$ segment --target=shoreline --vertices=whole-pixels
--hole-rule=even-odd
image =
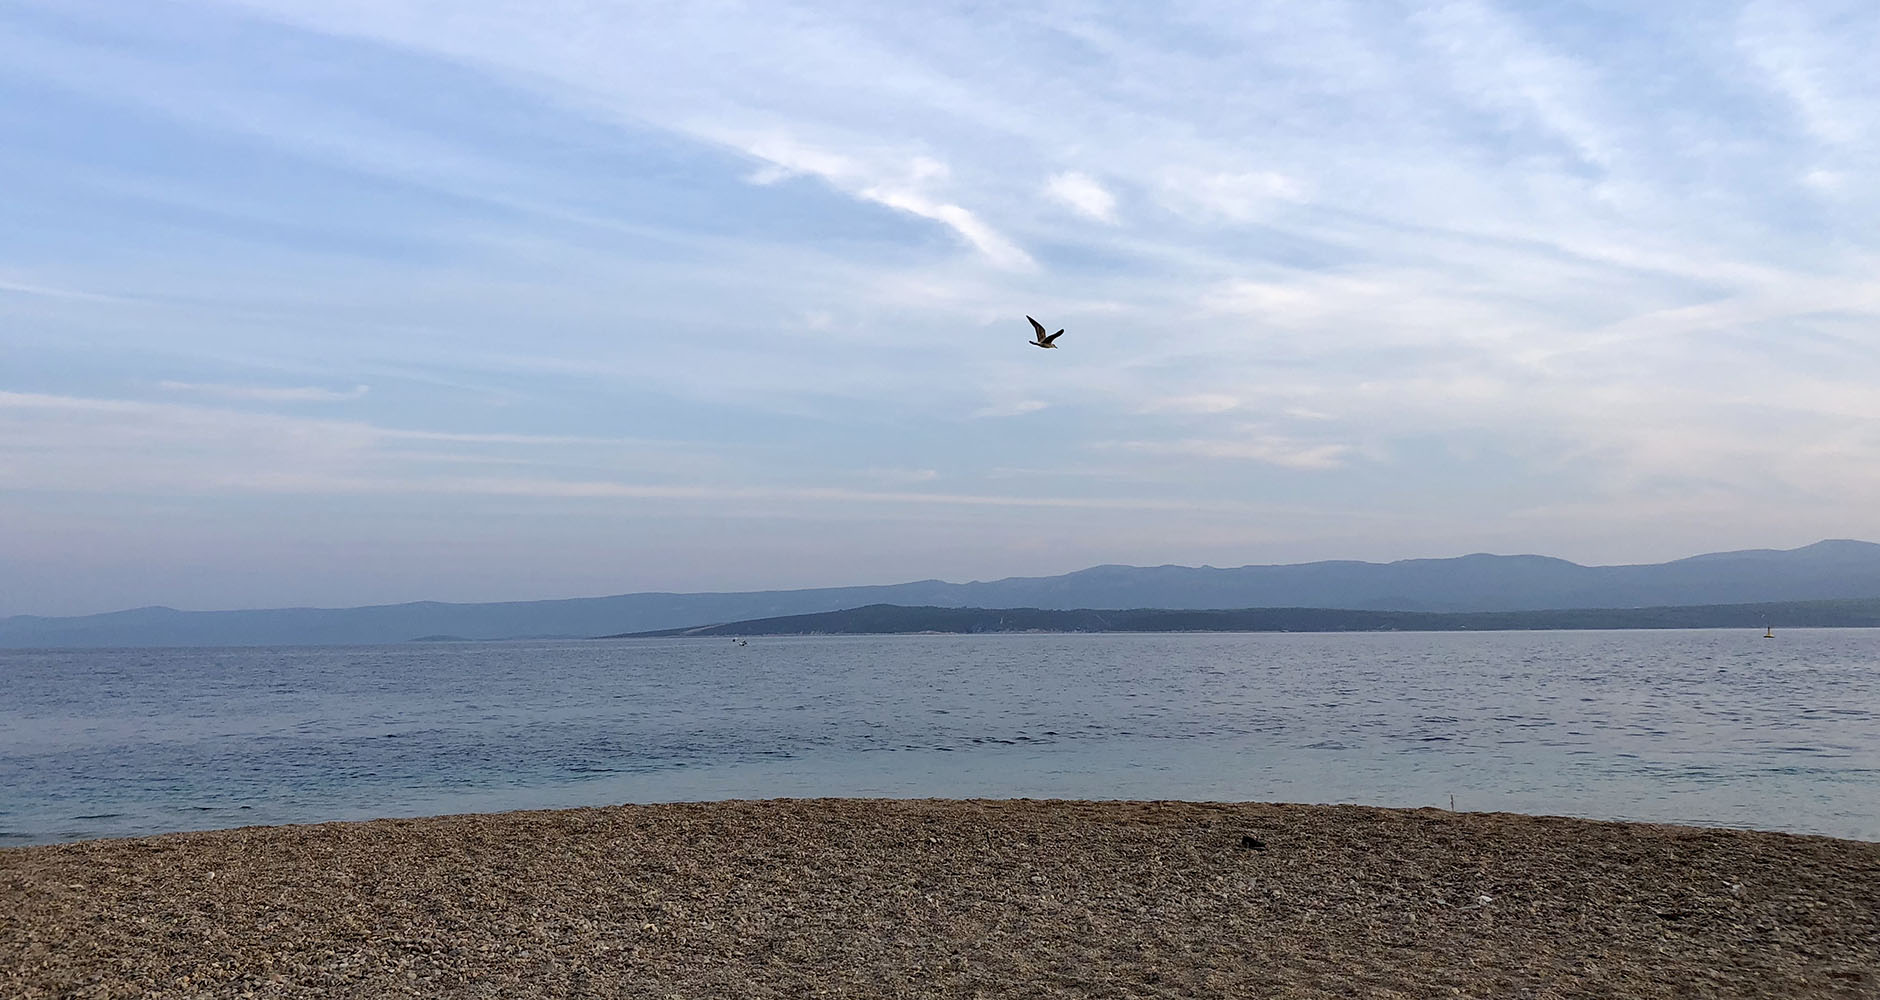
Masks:
[[[601,807],[235,829],[0,849],[0,956],[0,996],[808,996],[1182,996],[1566,996],[1874,997],[1880,981],[1880,843],[1795,834],[1431,809],[1232,803],[1050,800],[778,799]]]

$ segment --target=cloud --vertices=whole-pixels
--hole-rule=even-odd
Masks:
[[[972,412],[971,416],[975,418],[990,418],[1019,416],[1040,411],[1047,408],[1049,404],[1038,400],[1015,400],[1007,402],[988,404]]]
[[[894,468],[869,469],[865,474],[870,478],[886,482],[907,483],[929,482],[939,478],[940,474],[937,470],[929,468],[916,469]]]
[[[1112,224],[1117,222],[1115,197],[1093,178],[1078,172],[1064,172],[1052,176],[1047,182],[1045,189],[1046,195],[1085,217]]]
[[[1120,7],[996,10],[731,3],[627,8],[564,0],[531,5],[433,0],[259,0],[116,10],[111,33],[53,3],[0,23],[1,95],[45,141],[13,169],[36,194],[35,222],[0,233],[0,259],[33,259],[33,272],[0,272],[8,390],[104,398],[129,379],[173,378],[173,409],[4,410],[6,482],[90,490],[228,488],[438,489],[440,511],[485,496],[721,489],[701,510],[784,501],[781,491],[893,482],[870,469],[945,470],[947,483],[971,483],[1101,450],[1102,468],[1057,488],[1061,499],[1232,494],[1257,477],[1286,500],[1439,538],[1510,537],[1536,529],[1524,509],[1599,510],[1607,548],[1669,546],[1662,494],[1687,489],[1749,524],[1832,523],[1838,535],[1880,531],[1875,419],[1880,203],[1858,180],[1874,175],[1874,63],[1857,50],[1874,16],[1857,2],[1581,9],[1504,3],[1191,5],[1177,18]],[[408,429],[254,414],[233,403],[342,403],[356,379]],[[1062,559],[1101,561],[1117,533],[1066,525]],[[1026,312],[1072,329],[1061,352],[1023,348]],[[1069,414],[1046,440],[1008,431],[1047,404]],[[985,505],[974,516],[1016,534],[1025,508]],[[60,138],[160,134],[161,146]]]
[[[857,198],[944,224],[997,267],[1026,271],[1037,266],[1030,255],[967,209],[928,194],[925,189],[946,179],[947,165],[926,156],[909,156],[898,162],[867,162],[778,135],[743,137],[730,133],[723,140],[748,154],[766,161],[766,166],[750,177],[754,184],[773,184],[788,176],[811,175]]]
[[[1245,403],[1238,395],[1224,393],[1204,393],[1183,394],[1152,400],[1142,405],[1141,411],[1147,413],[1171,411],[1185,413],[1218,414],[1241,408]]]
[[[1158,441],[1128,441],[1115,443],[1112,447],[1141,452],[1152,452],[1163,455],[1179,454],[1217,460],[1250,461],[1303,471],[1323,471],[1343,467],[1355,451],[1352,445],[1340,443],[1316,443],[1304,442],[1282,435],[1251,429],[1237,436],[1221,438],[1192,438]]]
[[[307,495],[453,495],[540,498],[938,506],[1088,510],[1225,510],[1238,506],[1162,497],[1051,496],[869,490],[832,486],[706,482],[652,482],[623,479],[523,474],[524,467],[543,465],[545,450],[576,461],[603,457],[618,465],[624,445],[632,449],[632,464],[646,469],[663,449],[637,442],[549,435],[475,434],[381,427],[363,422],[296,418],[187,405],[0,391],[0,462],[36,491],[76,491],[153,496],[188,496],[269,493]],[[463,463],[518,466],[510,475],[461,475],[456,469]],[[938,478],[933,470],[898,470],[901,481],[922,482]],[[412,443],[443,445],[443,450],[413,452]]]
[[[275,402],[331,402],[357,400],[370,391],[367,385],[355,385],[351,390],[336,390],[319,387],[295,387],[251,386],[185,382],[165,380],[159,383],[160,387],[169,390],[229,399]]]
[[[1490,4],[1476,0],[1447,0],[1427,7],[1418,15],[1432,44],[1448,57],[1448,66],[1462,94],[1480,107],[1512,114],[1564,140],[1583,162],[1607,169],[1613,166],[1621,144],[1603,126],[1600,115],[1592,110],[1598,88],[1589,70],[1579,62],[1539,44],[1512,18]]]
[[[1031,256],[965,209],[953,204],[938,202],[914,192],[882,186],[863,189],[859,194],[866,199],[916,215],[945,223],[994,264],[1007,269],[1030,270],[1037,266]]]
[[[614,462],[630,455],[648,463],[665,460],[675,468],[685,468],[665,446],[634,440],[506,433],[483,433],[385,427],[361,421],[297,417],[202,405],[0,391],[0,460],[20,470],[19,488],[124,494],[198,495],[233,489],[272,478],[301,476],[304,481],[353,482],[408,477],[414,468],[447,468],[464,462],[521,465],[576,461],[585,455],[603,455]]]
[[[1873,88],[1880,84],[1880,72],[1873,69],[1868,48],[1880,24],[1880,15],[1853,7],[1845,8],[1835,20],[1846,22],[1834,28],[1812,23],[1811,11],[1805,5],[1762,1],[1744,5],[1737,24],[1737,43],[1744,54],[1776,91],[1789,101],[1810,135],[1821,142],[1840,147],[1862,143],[1873,134],[1875,114],[1880,114],[1880,99],[1873,98]]]
[[[112,302],[123,301],[121,298],[84,291],[50,286],[42,284],[19,281],[0,277],[0,293],[61,299],[101,302]]]
[[[1197,217],[1241,223],[1266,219],[1283,206],[1305,200],[1304,187],[1294,179],[1277,171],[1203,172],[1186,169],[1174,169],[1164,173],[1159,180],[1163,203],[1178,213]]]

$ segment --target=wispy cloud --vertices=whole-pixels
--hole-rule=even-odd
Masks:
[[[940,478],[940,471],[930,468],[881,468],[867,471],[866,475],[870,478],[886,482],[909,483],[931,482]]]
[[[1789,100],[1810,134],[1822,142],[1843,146],[1866,142],[1876,133],[1875,115],[1880,112],[1880,98],[1873,95],[1880,78],[1866,54],[1880,33],[1880,15],[1863,5],[1846,4],[1826,18],[1817,18],[1820,11],[1807,5],[1759,0],[1744,5],[1739,18],[1737,41],[1745,55],[1779,93]]]
[[[1245,401],[1236,394],[1210,392],[1184,394],[1151,400],[1141,407],[1143,412],[1151,413],[1165,411],[1204,414],[1218,414],[1233,411],[1245,405]]]
[[[61,299],[104,302],[119,301],[118,297],[98,293],[12,280],[0,275],[0,294],[9,294]]]
[[[572,499],[748,502],[869,505],[915,505],[941,507],[990,507],[1077,510],[1157,511],[1252,510],[1252,506],[1192,501],[1176,498],[1127,498],[974,494],[809,487],[805,488],[645,483],[599,480],[441,476],[422,479],[321,477],[290,472],[231,476],[223,485],[269,493],[333,494],[474,495]]]
[[[1031,256],[969,210],[928,193],[928,189],[944,181],[948,172],[945,164],[924,156],[911,156],[899,163],[870,163],[774,134],[748,137],[726,135],[724,141],[767,164],[750,177],[753,183],[768,185],[795,175],[810,175],[860,199],[944,224],[991,262],[1003,268],[1030,269],[1036,265]]]
[[[190,496],[250,492],[313,495],[475,495],[556,498],[915,505],[1103,510],[1228,509],[1217,503],[1199,503],[1180,498],[1063,496],[884,490],[778,484],[644,482],[564,476],[551,479],[521,467],[511,475],[463,476],[456,466],[464,460],[528,466],[543,465],[543,449],[555,449],[562,464],[572,466],[601,449],[617,453],[624,445],[635,450],[634,464],[645,466],[652,454],[634,442],[549,435],[476,434],[382,427],[362,422],[270,416],[208,407],[0,391],[0,431],[6,431],[0,459],[38,490],[129,489]],[[873,470],[871,477],[918,484],[939,478],[936,470]],[[413,453],[409,444],[444,446],[447,450]],[[428,467],[425,475],[413,475],[413,465]]]
[[[1210,173],[1176,168],[1159,177],[1163,202],[1176,211],[1210,220],[1244,223],[1268,218],[1286,204],[1305,200],[1305,189],[1299,181],[1277,171],[1260,171],[1233,173],[1218,172]]]
[[[709,512],[869,508],[815,539],[826,553],[860,552],[868,526],[943,502],[975,524],[945,545],[885,527],[859,559],[921,577],[936,550],[997,560],[1048,519],[1058,560],[1105,562],[1116,545],[1156,543],[1092,509],[1024,503],[1261,495],[1337,517],[1249,535],[1224,515],[1181,537],[1212,562],[1448,544],[1643,558],[1755,542],[1796,522],[1824,534],[1880,536],[1873,330],[1880,319],[1875,60],[1865,58],[1880,12],[1838,0],[1601,9],[1462,0],[1404,6],[1321,0],[1148,12],[1115,5],[1001,11],[792,2],[630,7],[419,0],[203,0],[150,9],[31,3],[0,18],[0,98],[37,138],[6,179],[31,199],[0,233],[0,328],[7,331],[0,466],[18,524],[60,524],[69,498],[327,488],[388,501],[420,487],[439,516],[576,499],[665,502]],[[1026,313],[1069,329],[1061,351],[1026,349]],[[1702,498],[1702,518],[1674,514],[1678,493]],[[1052,493],[1001,499],[993,481]],[[1015,434],[1049,408],[1050,435]]]
[[[1179,455],[1221,460],[1250,461],[1291,469],[1312,471],[1336,469],[1345,465],[1354,452],[1353,445],[1338,443],[1315,443],[1302,441],[1256,428],[1248,428],[1234,436],[1209,439],[1188,439],[1118,442],[1109,446],[1140,452],[1152,452],[1162,456]]]
[[[227,399],[273,402],[335,402],[356,400],[366,395],[370,388],[365,385],[357,385],[345,391],[311,386],[295,387],[198,383],[165,380],[158,383],[162,389]]]
[[[1619,148],[1594,106],[1598,88],[1589,70],[1578,61],[1538,43],[1512,18],[1484,0],[1447,0],[1429,6],[1417,15],[1434,46],[1443,53],[1460,91],[1477,106],[1515,116],[1565,141],[1582,162],[1602,168],[1612,167]]]
[[[1113,224],[1117,222],[1116,197],[1093,178],[1080,172],[1070,171],[1054,175],[1046,182],[1045,194],[1081,215],[1099,221]]]
[[[971,415],[976,418],[1012,417],[1037,412],[1048,408],[1048,403],[1038,400],[1027,399],[988,404],[973,411]]]

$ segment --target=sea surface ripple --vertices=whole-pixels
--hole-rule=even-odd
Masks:
[[[645,640],[411,644],[371,647],[0,651],[0,846],[257,824],[616,803],[781,796],[1046,797],[1349,802],[1511,811],[1750,827],[1880,840],[1880,630],[1819,629],[1778,634],[1724,630],[1451,633],[958,635]]]

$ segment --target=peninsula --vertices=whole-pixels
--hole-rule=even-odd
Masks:
[[[718,636],[1037,632],[1300,632],[1719,628],[1880,627],[1880,598],[1853,600],[1634,608],[1455,613],[1375,611],[1316,608],[1254,608],[1226,610],[1140,609],[1131,610],[913,607],[883,604],[822,613],[773,617],[695,627],[615,634],[603,638]]]

